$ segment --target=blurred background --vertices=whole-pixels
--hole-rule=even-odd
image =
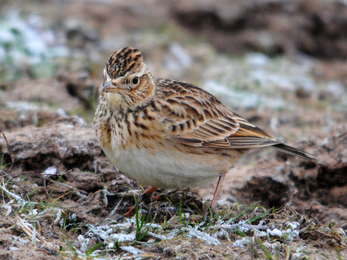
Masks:
[[[195,1],[130,0],[126,1],[72,1],[12,1],[0,0],[0,129],[7,131],[29,125],[41,126],[62,116],[77,115],[91,123],[98,100],[98,87],[102,81],[102,70],[109,56],[121,47],[130,46],[140,49],[153,75],[190,82],[211,92],[230,108],[271,133],[278,138],[289,142],[308,139],[309,136],[329,132],[336,125],[347,120],[347,2],[342,0],[282,1],[237,0]]]

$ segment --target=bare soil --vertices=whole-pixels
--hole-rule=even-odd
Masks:
[[[124,215],[135,203],[134,192],[138,198],[145,188],[116,169],[106,158],[97,141],[91,122],[97,100],[97,88],[101,80],[100,76],[91,74],[87,79],[76,72],[64,72],[52,78],[44,79],[25,78],[10,85],[1,86],[0,105],[0,146],[1,157],[0,174],[0,184],[27,201],[41,203],[42,212],[47,204],[56,206],[46,211],[39,220],[30,223],[36,227],[38,239],[36,243],[20,224],[20,218],[31,218],[20,206],[20,201],[1,190],[0,195],[3,204],[0,210],[0,259],[44,259],[73,258],[62,253],[79,244],[78,236],[88,231],[88,225],[105,225],[112,222],[125,223]],[[299,222],[299,236],[290,241],[274,236],[269,236],[278,255],[278,259],[338,259],[347,258],[347,126],[347,111],[308,105],[318,100],[334,103],[332,95],[319,89],[311,92],[298,91],[287,98],[299,100],[297,110],[275,110],[257,111],[242,108],[237,112],[266,131],[282,137],[292,145],[315,155],[318,163],[309,162],[268,149],[252,151],[227,175],[215,214],[228,215],[227,220],[236,217],[247,208],[239,205],[250,205],[258,201],[258,206],[236,219],[240,221],[252,219],[263,214],[263,207],[277,209],[251,224],[278,228],[284,223]],[[180,27],[191,37],[203,37],[220,51],[239,53],[256,50],[272,55],[305,53],[313,56],[320,80],[339,80],[346,85],[347,51],[346,36],[347,6],[336,0],[329,4],[321,1],[296,1],[288,5],[287,1],[266,1],[260,5],[250,1],[237,1],[231,5],[228,1],[216,1],[215,6],[204,0],[197,6],[194,1],[178,1],[177,5],[159,1],[131,1],[125,3],[111,3],[105,6],[94,2],[87,5],[77,1],[61,6],[56,3],[47,3],[42,6],[42,14],[60,20],[72,15],[84,21],[89,26],[99,28],[101,37],[117,37],[122,40],[116,44],[123,44],[127,32],[152,27],[156,29]],[[232,246],[234,242],[244,237],[258,239],[256,232],[252,230],[242,235],[236,232],[222,239],[220,245],[213,245],[192,237],[178,236],[170,240],[155,240],[155,243],[137,244],[146,254],[142,258],[165,259],[263,259],[267,257],[259,242],[243,247]],[[144,197],[140,203],[141,213],[160,225],[182,213],[190,213],[189,221],[197,226],[206,219],[212,218],[208,206],[216,184],[205,187],[181,191],[159,190],[154,194],[156,201]],[[274,114],[281,119],[277,128],[271,128],[271,120]],[[103,241],[94,237],[90,239],[89,249]],[[54,221],[60,213],[66,221],[61,225]],[[112,257],[117,258],[126,252],[120,247]],[[22,109],[17,107],[37,104],[35,108]],[[58,107],[63,107],[67,115],[62,114]],[[257,39],[264,36],[268,41],[262,42]],[[25,9],[30,10],[37,6],[27,5]],[[54,11],[58,5],[62,13]],[[151,13],[156,12],[155,23]],[[145,237],[143,241],[148,242],[151,238]],[[10,100],[15,106],[7,106]],[[77,253],[74,258],[80,259]]]
[[[40,128],[28,126],[6,134],[10,150],[6,145],[5,139],[0,139],[5,165],[11,165],[11,155],[15,162],[11,172],[7,166],[2,170],[2,180],[14,187],[16,193],[27,200],[40,202],[57,203],[67,216],[76,215],[75,222],[87,224],[107,223],[111,219],[121,222],[124,215],[134,203],[133,191],[142,191],[141,186],[118,171],[109,163],[95,137],[93,128],[76,117],[59,119]],[[317,228],[304,229],[310,225],[331,226],[340,232],[347,229],[346,191],[347,185],[345,175],[347,167],[346,147],[347,139],[347,125],[340,125],[329,135],[315,138],[295,144],[300,148],[315,154],[320,164],[308,162],[279,153],[270,152],[253,166],[240,165],[230,173],[224,187],[220,202],[224,204],[216,209],[217,212],[232,212],[233,217],[242,212],[234,207],[239,200],[248,205],[260,200],[259,204],[269,209],[273,207],[281,210],[262,219],[268,223],[281,223],[291,221],[299,221],[302,232],[290,245],[305,245],[308,251],[329,255],[334,259],[336,245],[344,257],[346,248],[346,237],[343,233],[322,231]],[[154,201],[144,197],[141,206],[142,214],[148,215],[150,220],[155,217],[155,223],[161,224],[179,213],[180,208],[201,220],[201,211],[208,215],[208,202],[203,204],[201,196],[212,196],[212,188],[196,190],[200,195],[185,191],[170,191],[160,190],[154,194],[158,199]],[[198,242],[191,239],[185,242],[187,246],[180,247],[182,241],[177,239],[164,241],[146,248],[146,251],[168,259],[181,255],[191,258],[201,254],[194,253],[194,247],[202,247],[208,255],[214,255],[218,258],[227,258],[232,255],[244,254],[253,259],[254,255],[249,249],[236,248],[226,241],[220,245],[207,249]],[[11,218],[3,218],[0,222],[2,235],[1,242],[3,250],[1,256],[5,259],[12,257],[18,258],[22,253],[29,259],[45,258],[49,259],[57,257],[51,248],[38,250],[28,242],[14,241],[14,237],[22,237],[19,228],[9,229],[15,220]],[[55,216],[51,215],[40,224],[40,233],[56,245],[61,245],[66,235],[49,222]],[[261,213],[256,210],[241,217],[245,220],[256,216]],[[47,175],[48,167],[54,167],[57,172],[53,175]],[[255,153],[250,155],[250,160],[262,155]],[[78,234],[70,233],[68,239],[73,239]],[[238,239],[237,235],[229,238],[233,242]],[[78,230],[83,233],[84,227],[80,226]],[[279,250],[280,255],[286,252]],[[17,248],[14,252],[11,246]],[[255,235],[249,232],[248,236]],[[236,173],[241,172],[241,176]]]

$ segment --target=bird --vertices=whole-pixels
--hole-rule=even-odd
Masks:
[[[118,50],[110,56],[103,71],[103,82],[99,89],[99,103],[95,112],[94,125],[97,138],[105,154],[114,166],[126,175],[134,179],[143,185],[153,186],[147,192],[153,192],[156,188],[169,189],[179,189],[209,185],[218,178],[218,182],[211,203],[211,208],[215,207],[227,172],[234,167],[237,161],[251,149],[268,147],[272,147],[280,151],[309,160],[316,161],[313,155],[290,146],[276,139],[225,106],[214,96],[201,88],[189,83],[162,78],[157,78],[152,75],[144,61],[142,53],[138,49],[131,47],[125,47]]]

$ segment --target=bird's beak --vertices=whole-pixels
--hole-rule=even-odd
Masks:
[[[117,92],[117,90],[118,88],[112,84],[111,80],[110,82],[109,82],[105,85],[103,87],[103,91],[108,92]]]

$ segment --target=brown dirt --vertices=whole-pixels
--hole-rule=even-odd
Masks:
[[[87,121],[92,117],[97,87],[100,80],[99,74],[86,78],[83,73],[67,72],[50,79],[27,79],[15,82],[13,86],[0,86],[0,129],[4,131],[9,143],[10,151],[0,134],[1,165],[7,165],[0,172],[1,184],[7,183],[13,192],[26,200],[54,205],[63,212],[66,229],[54,222],[57,212],[50,211],[36,224],[39,235],[44,236],[48,242],[58,246],[53,248],[42,243],[33,244],[27,234],[19,226],[15,216],[29,217],[20,211],[17,200],[9,216],[6,207],[0,208],[0,259],[46,259],[69,258],[62,253],[69,249],[68,243],[76,244],[78,235],[87,231],[86,225],[105,224],[115,220],[124,224],[123,216],[134,203],[133,193],[139,195],[145,189],[120,172],[107,160],[96,139],[93,128]],[[291,144],[315,155],[319,164],[308,162],[282,154],[270,149],[252,151],[227,175],[219,202],[218,213],[231,213],[230,218],[236,216],[246,208],[236,206],[240,202],[248,205],[261,200],[259,207],[238,219],[245,220],[261,215],[263,206],[268,209],[273,207],[280,210],[261,219],[269,226],[279,227],[285,221],[297,221],[300,225],[300,236],[291,243],[272,236],[274,244],[278,242],[279,259],[286,259],[287,247],[292,250],[306,246],[310,259],[321,259],[319,253],[323,253],[330,259],[337,259],[335,248],[340,250],[342,257],[347,258],[346,238],[347,222],[347,112],[307,106],[308,100],[317,98],[331,100],[329,94],[321,90],[313,93],[292,92],[290,98],[303,101],[296,111],[262,111],[242,110],[238,112],[250,121],[276,136],[282,137]],[[85,21],[88,26],[99,28],[103,37],[116,37],[122,42],[124,33],[150,27],[158,30],[162,26],[183,26],[188,35],[203,36],[220,50],[237,53],[253,50],[274,54],[280,53],[291,54],[302,52],[320,58],[347,58],[346,39],[346,6],[334,1],[328,6],[321,1],[296,1],[292,3],[267,1],[256,4],[252,1],[230,3],[220,0],[214,6],[207,1],[197,4],[193,1],[180,1],[175,5],[156,0],[139,2],[132,0],[125,3],[91,4],[76,1],[60,6],[61,14],[56,12],[57,3],[43,4],[43,13],[59,20],[63,17],[73,15]],[[180,237],[147,245],[141,245],[143,250],[163,259],[250,259],[266,257],[255,240],[253,247],[233,247],[232,243],[241,238],[240,234],[236,233],[221,239],[221,245],[208,245],[200,240]],[[183,213],[191,213],[191,222],[198,226],[209,207],[201,200],[213,197],[214,184],[207,187],[181,191],[157,191],[158,200],[154,201],[144,198],[141,207],[141,213],[155,219],[155,223],[162,223],[177,216],[182,202]],[[345,60],[333,62],[316,60],[319,79],[330,80],[338,79],[347,84]],[[18,105],[22,102],[33,102],[40,105],[32,110],[10,108],[5,105],[8,100]],[[88,113],[84,118],[71,116],[63,117],[55,109],[62,106],[67,115]],[[280,123],[276,129],[270,129],[272,114],[280,115]],[[0,197],[4,205],[12,199],[1,191]],[[54,175],[44,175],[50,166],[57,170]],[[89,244],[90,248],[101,241],[95,239]],[[256,238],[256,234],[251,231],[245,236]],[[11,155],[15,162],[10,172]],[[259,41],[262,36],[271,43]],[[155,10],[156,20],[151,14]],[[225,12],[234,14],[226,17]],[[123,253],[119,248],[116,255]]]
[[[251,0],[245,1],[232,1],[219,0],[214,2],[204,1],[197,5],[194,1],[180,1],[173,6],[173,16],[183,25],[191,29],[195,34],[203,34],[213,44],[221,50],[237,54],[250,50],[265,52],[269,54],[278,54],[282,53],[291,54],[300,52],[321,58],[347,58],[346,38],[347,6],[337,1],[327,3],[319,0],[309,1],[255,1]]]
[[[79,1],[63,4],[59,2],[55,3],[43,4],[40,8],[44,14],[53,19],[62,22],[64,18],[72,16],[80,19],[89,27],[96,27],[105,38],[112,36],[118,38],[117,44],[124,42],[123,36],[130,32],[150,28],[155,30],[170,25],[178,25],[184,28],[189,34],[206,39],[219,50],[237,55],[251,50],[263,52],[273,55],[303,53],[325,59],[336,59],[347,58],[346,38],[347,24],[347,8],[345,4],[338,1],[326,2],[318,0],[308,1],[303,0],[293,1],[268,1],[240,0],[231,2],[226,0],[208,1],[177,1],[173,3],[156,0],[139,1],[135,0],[130,0],[125,2],[104,2],[103,4],[91,2],[87,5]],[[32,10],[35,6],[26,8]]]
[[[135,202],[131,191],[141,191],[141,187],[135,182],[119,172],[108,162],[95,138],[92,127],[84,124],[77,118],[60,119],[41,128],[28,127],[6,134],[15,163],[10,178],[12,185],[19,186],[18,193],[22,198],[28,198],[32,201],[58,202],[68,216],[76,214],[76,221],[87,224],[95,224],[110,218],[116,220],[121,218]],[[241,200],[247,205],[260,200],[262,206],[279,208],[288,207],[285,212],[270,216],[269,221],[279,220],[283,222],[294,217],[301,223],[300,229],[304,229],[312,221],[316,223],[336,223],[335,227],[347,230],[346,191],[346,182],[344,176],[347,165],[346,155],[347,125],[340,125],[331,134],[295,144],[300,148],[315,154],[321,165],[308,162],[279,153],[261,160],[253,168],[237,166],[246,171],[251,179],[230,174],[231,178],[240,178],[230,187],[226,181],[224,188],[232,197],[231,206]],[[156,215],[155,223],[161,223],[177,214],[181,200],[183,211],[199,216],[201,211],[208,212],[206,205],[201,204],[201,199],[190,193],[177,191],[172,192],[160,191],[154,195],[159,195],[158,200],[153,202],[144,199],[141,211],[145,214],[150,213],[150,220]],[[310,248],[310,240],[321,247],[325,254],[333,254],[335,245],[339,242],[341,252],[345,249],[345,242],[334,233],[330,234],[318,229],[302,231],[298,244],[306,243]],[[197,241],[189,240],[189,247],[173,252],[163,252],[160,248],[167,248],[168,242],[163,242],[156,247],[150,247],[149,251],[168,258],[182,254],[189,258],[196,254],[190,249]],[[208,253],[222,258],[241,252],[224,242],[218,248],[210,249]],[[5,156],[5,164],[10,163],[10,155],[4,141],[0,143]],[[58,174],[51,176],[44,176],[45,170],[49,167],[56,167]],[[169,243],[174,248],[180,244],[174,240]],[[6,248],[11,243],[4,238],[3,244]],[[12,251],[6,251],[5,255],[15,256]],[[0,223],[6,227],[9,221],[5,220]],[[43,227],[42,234],[47,234],[48,230]],[[117,207],[112,217],[109,213]],[[40,252],[50,254],[50,251],[43,250]],[[252,218],[252,215],[245,215],[246,219]],[[233,216],[238,214],[234,207]],[[242,189],[236,184],[243,183]],[[238,240],[237,235],[230,240]],[[224,246],[223,255],[219,254]],[[256,153],[249,157],[258,157]],[[225,207],[217,211],[225,211]],[[60,233],[58,240],[63,237]],[[198,191],[204,193],[204,189]]]

